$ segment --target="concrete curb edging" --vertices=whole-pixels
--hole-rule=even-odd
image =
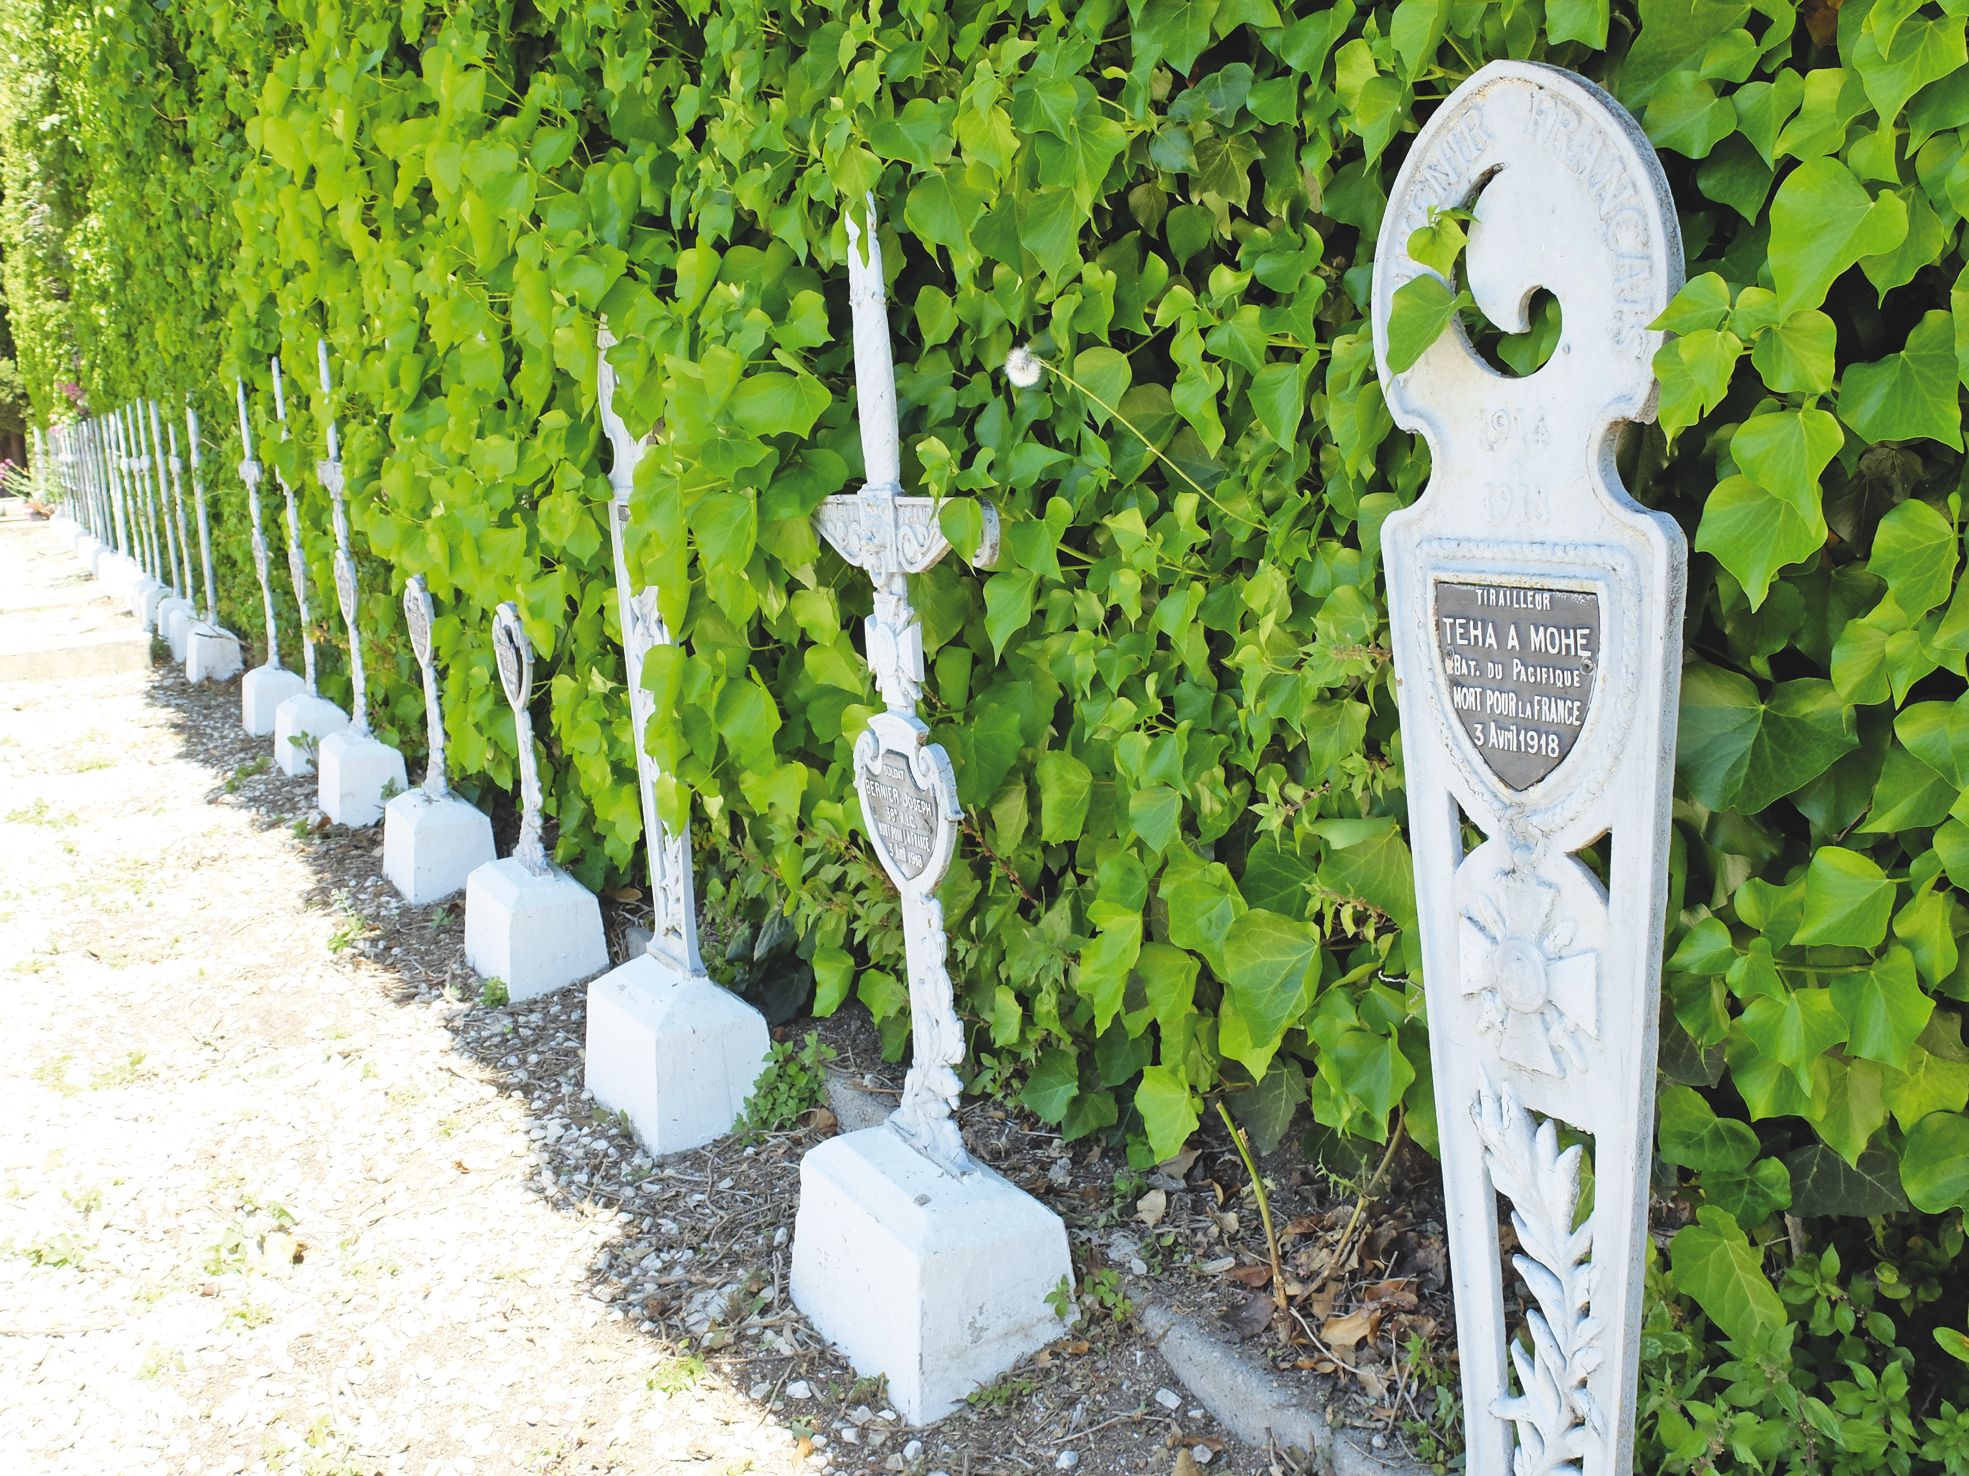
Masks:
[[[1359,1449],[1336,1431],[1321,1411],[1302,1403],[1259,1360],[1230,1345],[1164,1305],[1137,1298],[1136,1315],[1144,1333],[1191,1395],[1240,1440],[1262,1451],[1271,1442],[1310,1454],[1330,1476],[1428,1476],[1424,1467],[1407,1460],[1387,1460]]]
[[[1135,1294],[1136,1317],[1146,1337],[1197,1402],[1238,1439],[1261,1451],[1270,1442],[1307,1453],[1327,1476],[1430,1476],[1426,1468],[1409,1459],[1386,1459],[1362,1450],[1336,1431],[1322,1411],[1306,1404],[1262,1363],[1166,1305]],[[826,1071],[827,1099],[843,1133],[875,1125],[886,1119],[893,1106],[842,1069]]]

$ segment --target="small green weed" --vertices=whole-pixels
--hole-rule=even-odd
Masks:
[[[1037,1378],[1031,1375],[1007,1373],[991,1384],[972,1391],[967,1397],[967,1403],[973,1408],[989,1410],[1005,1410],[1021,1402],[1033,1393],[1037,1387]]]
[[[143,1079],[148,1074],[144,1069],[146,1052],[134,1050],[127,1053],[124,1059],[96,1073],[91,1079],[90,1087],[93,1091],[132,1085]]]
[[[52,828],[65,828],[76,823],[78,817],[72,812],[54,810],[45,799],[38,799],[28,805],[11,811],[4,818],[7,823],[36,825]]]
[[[224,782],[223,789],[226,794],[236,794],[243,782],[266,773],[273,766],[270,756],[263,754],[250,761],[235,766]]]
[[[648,1380],[648,1387],[667,1396],[674,1396],[692,1389],[705,1375],[707,1367],[703,1357],[693,1353],[670,1359],[653,1371]]]
[[[273,1312],[264,1306],[248,1300],[229,1310],[227,1318],[247,1328],[257,1328],[271,1322],[274,1317]]]
[[[771,1046],[768,1063],[759,1076],[735,1129],[742,1141],[756,1142],[767,1134],[793,1127],[801,1117],[825,1103],[826,1067],[837,1057],[834,1049],[820,1040],[817,1032],[809,1031],[800,1044],[776,1042]]]
[[[159,1379],[170,1373],[183,1373],[186,1367],[183,1357],[177,1351],[154,1345],[146,1354],[137,1371],[137,1376],[140,1380],[151,1381]]]
[[[510,993],[505,980],[495,977],[483,980],[480,993],[480,1003],[487,1008],[502,1008],[510,1004]]]

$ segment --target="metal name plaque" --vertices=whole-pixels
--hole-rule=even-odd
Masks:
[[[898,885],[915,881],[927,871],[937,851],[941,807],[933,790],[917,779],[905,754],[892,749],[881,751],[875,765],[861,770],[858,776],[864,814],[880,841],[880,848],[895,872]]]
[[[1591,702],[1602,645],[1600,598],[1591,592],[1520,585],[1439,581],[1435,586],[1436,639],[1451,710],[1488,768],[1513,791],[1522,791],[1546,777],[1573,751]]]

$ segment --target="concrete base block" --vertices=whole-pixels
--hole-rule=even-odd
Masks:
[[[465,946],[467,962],[481,977],[504,980],[510,1002],[520,1002],[588,978],[609,965],[608,952],[597,898],[573,877],[556,866],[544,875],[534,875],[518,859],[509,857],[480,866],[469,875],[466,890]]]
[[[1071,1273],[1065,1224],[1053,1211],[985,1167],[961,1178],[945,1173],[885,1125],[826,1140],[801,1161],[801,1191],[794,1236],[790,1291],[797,1306],[864,1377],[887,1376],[890,1402],[912,1424],[929,1424],[958,1408],[967,1395],[1062,1334],[1064,1325],[1045,1300]]]
[[[371,826],[382,818],[387,799],[408,789],[407,773],[400,751],[350,727],[330,733],[320,741],[317,760],[318,804],[331,821],[351,827]]]
[[[689,978],[653,956],[643,952],[589,984],[584,1081],[598,1103],[613,1111],[626,1111],[637,1140],[654,1156],[695,1149],[729,1132],[751,1094],[770,1047],[769,1029],[759,1010],[704,977]]]
[[[129,599],[131,611],[145,630],[155,632],[157,610],[169,593],[167,587],[153,577],[145,575],[130,588]]]
[[[244,664],[239,640],[231,633],[203,621],[193,626],[189,634],[185,668],[187,679],[194,684],[205,682],[222,683],[238,675]]]
[[[242,726],[250,736],[267,736],[272,734],[278,709],[286,700],[304,693],[306,683],[300,674],[282,667],[263,665],[246,672],[241,684]]]
[[[191,629],[197,621],[196,609],[190,601],[175,595],[168,595],[157,608],[156,623],[159,633],[170,646],[173,661],[182,665],[188,653],[188,642]]]
[[[113,571],[116,557],[113,550],[97,541],[89,550],[85,560],[91,577],[100,582],[105,581]]]
[[[303,691],[282,701],[275,713],[273,731],[273,751],[276,764],[292,778],[315,773],[315,763],[310,748],[318,749],[321,740],[349,726],[349,717],[338,706],[323,698],[309,695]]]
[[[434,798],[421,787],[393,797],[384,809],[384,876],[410,904],[422,906],[440,901],[462,889],[474,870],[495,860],[496,853],[490,820],[479,808],[456,796]]]

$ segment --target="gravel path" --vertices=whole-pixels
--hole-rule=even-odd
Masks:
[[[450,1019],[468,1006],[433,990],[413,1009],[346,937],[350,911],[324,896],[305,849],[186,754],[182,714],[152,698],[152,677],[130,674],[0,684],[0,1154],[0,1447],[9,1473],[759,1472],[811,1469],[784,1428],[715,1371],[634,1326],[596,1272],[631,1217],[573,1195],[542,1193],[544,1125],[460,1046]],[[54,539],[14,514],[0,519],[0,622],[11,646],[63,640],[85,579]]]

